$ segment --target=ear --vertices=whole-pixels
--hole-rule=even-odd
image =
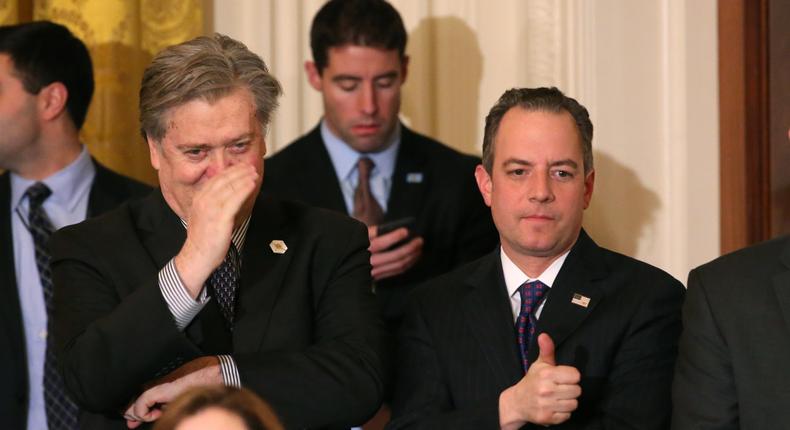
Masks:
[[[57,118],[62,114],[66,113],[66,105],[68,98],[68,91],[64,84],[60,82],[54,82],[43,87],[37,95],[39,112],[43,120],[47,121],[51,121]]]
[[[317,91],[322,91],[322,78],[320,73],[314,61],[305,61],[304,66],[307,76],[309,84]]]
[[[154,169],[158,171],[160,168],[160,157],[162,156],[161,151],[162,151],[161,142],[159,143],[155,142],[152,138],[146,136],[146,140],[148,145],[151,164]]]
[[[475,178],[479,189],[486,205],[490,207],[491,204],[492,181],[489,174],[482,165],[477,165],[475,172]]]
[[[402,82],[403,84],[406,80],[408,73],[408,67],[410,58],[408,55],[404,55],[401,61],[401,70]]]
[[[584,183],[585,184],[584,201],[584,209],[587,209],[589,206],[594,187],[595,175],[595,170],[591,168],[591,171],[586,175]]]

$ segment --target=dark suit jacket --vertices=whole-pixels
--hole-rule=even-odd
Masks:
[[[6,172],[0,176],[0,235],[3,239],[0,245],[0,297],[4,297],[0,302],[0,382],[0,415],[3,421],[3,426],[13,429],[22,429],[26,427],[28,400],[28,374],[23,322],[16,280],[11,221],[11,197],[10,174]],[[96,174],[89,194],[88,217],[103,213],[134,197],[139,197],[150,191],[150,187],[109,170],[94,160]]]
[[[677,281],[657,268],[599,247],[582,231],[549,291],[528,355],[531,363],[538,357],[537,336],[547,332],[555,342],[557,364],[574,366],[580,371],[582,392],[578,408],[567,422],[557,427],[572,429],[667,429],[670,416],[670,384],[680,329],[680,308],[685,288]],[[391,428],[460,429],[499,429],[498,399],[501,392],[523,378],[511,309],[502,271],[499,250],[429,283],[416,291],[401,328],[398,376]],[[590,298],[587,308],[571,303],[574,293]]]
[[[786,236],[726,255],[693,270],[689,274],[687,299],[683,309],[684,331],[680,341],[680,350],[673,387],[674,408],[672,429],[781,429],[790,427],[790,373],[787,369],[790,362],[790,237]]]
[[[476,259],[494,249],[498,239],[490,214],[481,197],[474,178],[474,167],[481,162],[478,158],[462,154],[434,140],[401,126],[401,144],[397,157],[387,209],[383,223],[411,216],[416,218],[415,233],[425,239],[422,258],[409,270],[403,274],[377,283],[377,298],[387,321],[395,325],[400,317],[407,292],[417,283],[444,273],[461,264]],[[320,126],[266,160],[263,187],[266,193],[347,214],[340,184],[320,134]],[[407,180],[409,173],[422,173],[421,183]]]
[[[361,223],[332,213],[294,203],[257,199],[242,253],[242,272],[233,333],[226,331],[213,299],[183,332],[177,329],[158,286],[157,273],[178,252],[186,238],[185,230],[158,191],[147,198],[81,224],[60,230],[51,240],[53,274],[56,288],[56,336],[65,383],[79,404],[92,413],[82,414],[83,428],[125,428],[119,412],[140,393],[143,386],[173,364],[202,356],[229,352],[238,365],[242,384],[267,399],[289,428],[345,426],[364,422],[380,405],[383,380],[381,345],[383,328],[369,287],[370,273],[367,233]],[[274,240],[283,240],[288,248],[284,254],[275,254],[269,244]]]

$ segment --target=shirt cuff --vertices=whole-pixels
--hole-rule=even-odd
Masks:
[[[203,288],[197,300],[192,299],[182,282],[177,272],[174,259],[171,259],[159,273],[158,277],[160,290],[176,323],[178,329],[183,330],[203,308],[210,298],[205,288]]]
[[[224,385],[228,386],[232,386],[237,388],[241,388],[241,384],[239,372],[234,360],[230,355],[217,355],[220,363],[220,369]]]

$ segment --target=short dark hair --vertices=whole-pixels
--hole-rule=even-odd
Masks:
[[[558,89],[554,87],[548,88],[543,87],[539,88],[513,88],[506,91],[491,109],[485,121],[482,162],[484,167],[488,173],[492,174],[494,150],[494,143],[502,118],[512,108],[517,107],[530,111],[542,111],[556,113],[564,111],[568,112],[574,120],[579,134],[585,174],[593,169],[593,155],[592,150],[593,126],[586,108],[574,99],[565,95]]]
[[[25,90],[32,94],[38,94],[42,88],[54,82],[60,82],[67,88],[68,94],[65,108],[78,131],[84,123],[94,90],[94,79],[91,58],[87,48],[83,42],[72,34],[65,26],[48,21],[38,21],[27,23],[0,27],[0,53],[9,55],[13,63],[14,69],[24,86]]]
[[[404,58],[407,39],[407,34],[402,20],[396,9],[385,0],[330,0],[318,11],[311,25],[310,41],[313,59],[320,74],[328,63],[328,52],[330,48],[348,45],[357,45],[398,51],[400,58]]]

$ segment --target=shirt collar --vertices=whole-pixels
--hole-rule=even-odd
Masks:
[[[368,156],[375,164],[374,173],[386,178],[391,178],[394,172],[396,159],[401,140],[401,127],[400,122],[397,123],[392,137],[392,142],[384,150],[374,153],[359,153],[331,132],[325,119],[321,121],[320,132],[338,178],[345,180],[350,178],[356,168],[358,159],[362,156]]]
[[[73,212],[79,202],[89,191],[95,175],[95,167],[86,148],[83,144],[82,149],[77,158],[64,168],[52,175],[40,181],[30,180],[11,173],[11,198],[15,208],[23,203],[22,198],[29,187],[37,182],[42,182],[53,192],[45,202],[65,208],[68,212]]]
[[[536,281],[540,281],[551,288],[570,251],[570,249],[554,260],[548,268],[536,278],[531,278],[521,271],[505,252],[501,247],[500,250],[501,262],[506,285],[509,297],[516,294],[520,286],[526,282]]]
[[[246,235],[251,217],[251,215],[244,220],[240,226],[233,231],[231,239],[239,254],[241,254],[243,249],[244,244],[246,239]],[[187,227],[187,222],[183,219],[179,218],[183,227],[186,229]]]

